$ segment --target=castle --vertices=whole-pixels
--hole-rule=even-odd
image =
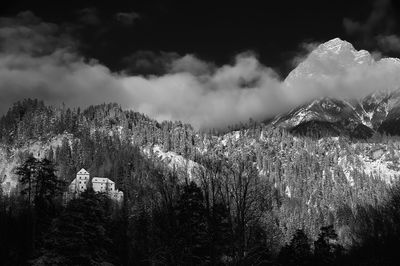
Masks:
[[[90,185],[94,191],[98,193],[107,193],[108,197],[120,203],[123,199],[123,192],[115,188],[115,183],[111,180],[107,178],[97,177],[93,177],[90,184],[90,174],[86,170],[82,168],[76,175],[76,177],[71,183],[68,187],[68,191],[64,193],[64,202],[67,202],[72,199],[79,197],[79,194],[85,191]]]

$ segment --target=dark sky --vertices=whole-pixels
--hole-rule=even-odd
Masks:
[[[249,50],[254,51],[262,63],[272,67],[284,76],[292,67],[290,63],[292,58],[301,52],[301,43],[322,42],[337,37],[350,41],[357,49],[364,48],[370,50],[378,49],[376,43],[365,40],[372,38],[381,31],[391,34],[400,33],[396,22],[399,12],[399,4],[394,1],[341,1],[248,1],[215,1],[173,1],[169,0],[151,1],[128,1],[131,3],[120,3],[116,1],[107,1],[107,4],[98,4],[98,1],[11,1],[1,8],[1,16],[12,16],[21,11],[30,10],[37,16],[48,22],[70,25],[76,37],[80,42],[80,49],[86,56],[95,58],[113,70],[124,69],[124,58],[139,51],[166,52],[173,52],[183,55],[189,53],[194,54],[201,59],[214,62],[218,65],[230,63],[236,54]],[[371,19],[371,30],[366,29],[352,33],[345,29],[342,22],[346,18],[362,24]],[[117,20],[116,16],[119,12],[135,14],[132,20]],[[379,9],[379,3],[384,9],[374,23],[373,11]],[[395,51],[387,51],[392,56]]]

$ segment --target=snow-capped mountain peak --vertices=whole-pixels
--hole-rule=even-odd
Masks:
[[[383,58],[379,60],[375,60],[368,51],[355,49],[352,44],[339,38],[335,38],[320,45],[315,49],[284,79],[288,89],[295,89],[313,87],[317,90],[328,80],[331,84],[340,84],[344,80],[350,80],[358,74],[364,78],[377,72],[382,73],[382,84],[375,82],[373,87],[366,89],[365,94],[357,98],[348,94],[341,95],[335,92],[335,85],[326,89],[321,87],[321,96],[330,98],[315,99],[311,98],[304,104],[283,115],[278,115],[273,124],[280,124],[286,127],[293,128],[308,129],[310,125],[324,128],[328,127],[328,131],[335,131],[339,134],[343,133],[367,137],[376,131],[396,134],[400,133],[400,123],[398,118],[400,113],[400,92],[397,85],[399,80],[395,78],[400,74],[400,59],[394,58]],[[386,78],[391,78],[392,82],[384,82]]]
[[[319,50],[326,51],[331,51],[332,53],[339,54],[341,51],[346,50],[354,50],[354,48],[351,43],[348,42],[340,39],[341,38],[335,38],[322,44],[319,47],[318,46]]]
[[[356,50],[352,44],[339,38],[335,38],[322,44],[318,46],[318,47],[315,51],[311,52],[320,56],[325,55],[329,55],[338,58],[336,59],[344,60],[349,63],[356,63],[360,64],[367,63],[372,63],[373,60],[369,52],[365,50]]]
[[[336,38],[321,44],[314,50],[289,74],[285,80],[287,84],[295,84],[302,79],[307,79],[311,77],[315,78],[317,76],[333,76],[340,75],[347,71],[349,68],[360,67],[363,65],[369,65],[375,63],[375,61],[369,52],[364,50],[356,50],[352,44],[339,38]]]

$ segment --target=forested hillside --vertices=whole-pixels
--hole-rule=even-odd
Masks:
[[[2,187],[0,229],[2,263],[6,265],[22,265],[28,262],[37,265],[99,265],[104,262],[120,265],[269,265],[350,264],[355,261],[364,262],[397,257],[391,251],[399,234],[399,212],[397,182],[399,176],[400,138],[375,132],[371,138],[353,138],[348,135],[324,136],[311,130],[296,133],[274,124],[250,121],[244,125],[237,125],[223,133],[214,131],[198,132],[185,123],[168,121],[159,123],[137,112],[123,110],[116,104],[104,104],[84,109],[71,109],[65,106],[47,106],[41,101],[28,99],[17,103],[0,119],[0,168]],[[85,168],[94,176],[109,177],[124,194],[124,203],[119,207],[99,195],[89,191],[66,206],[62,204],[61,194],[80,168]],[[53,164],[57,188],[44,186],[45,193],[39,194],[40,174],[29,176],[32,183],[22,182],[24,176],[19,170],[33,157],[39,162],[31,167],[39,174],[46,160]],[[27,201],[26,191],[28,184],[36,199]],[[46,216],[41,215],[43,207],[48,211]],[[376,250],[375,254],[359,250]],[[71,249],[63,249],[69,242]]]

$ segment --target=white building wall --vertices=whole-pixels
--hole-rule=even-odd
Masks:
[[[76,179],[77,183],[76,184],[78,188],[78,191],[81,192],[85,191],[89,182],[90,178],[90,174],[86,170],[82,168],[78,173],[77,172]]]
[[[115,183],[109,179],[107,178],[94,177],[92,180],[92,186],[94,191],[97,192],[111,192],[115,191]]]
[[[104,189],[103,188],[103,184],[105,183],[99,182],[92,182],[92,186],[94,191],[97,192],[103,192],[106,190]]]

